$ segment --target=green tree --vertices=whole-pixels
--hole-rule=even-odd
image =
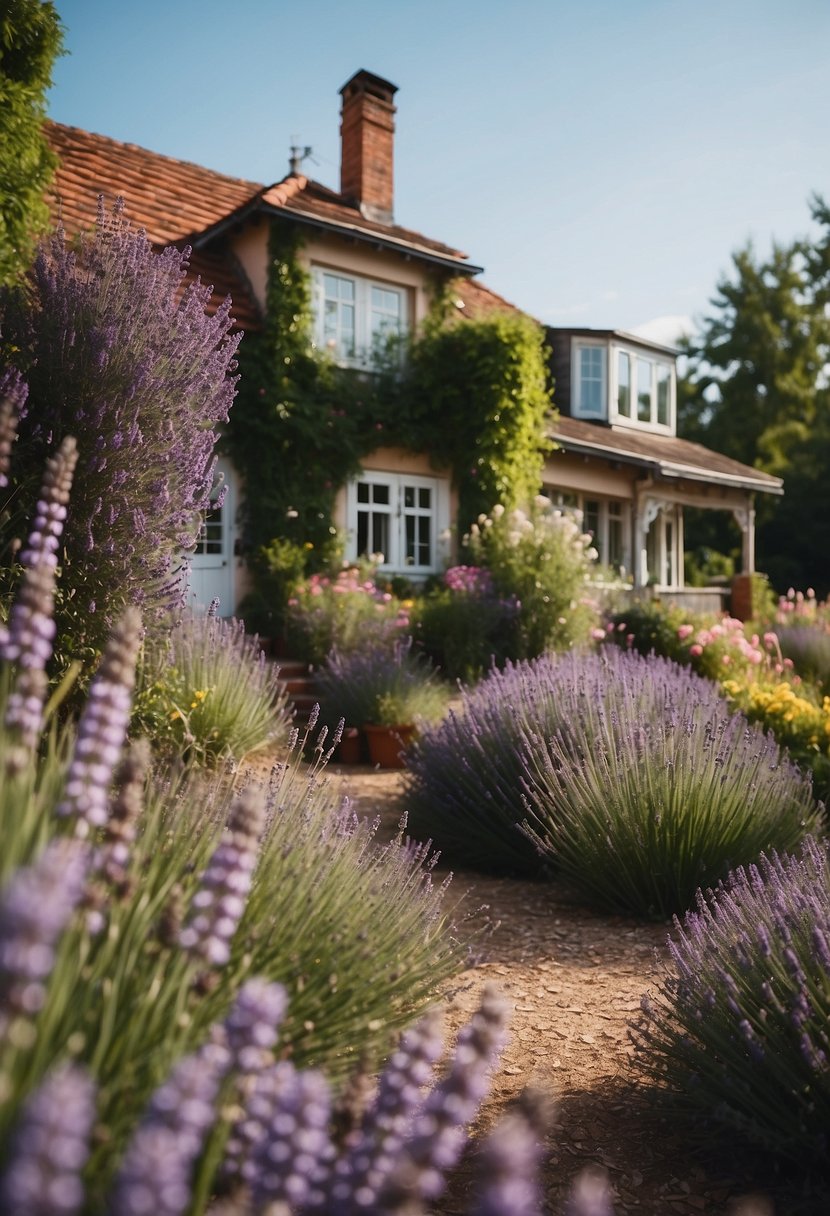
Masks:
[[[63,28],[51,0],[6,0],[0,8],[0,284],[9,284],[19,278],[30,262],[36,239],[47,228],[49,216],[43,195],[57,163],[44,138],[42,126],[45,115],[45,94],[51,84],[51,72],[56,57],[62,53]]]
[[[830,347],[830,210],[818,195],[811,202],[811,213],[820,230],[818,239],[774,246],[767,259],[759,259],[750,245],[733,255],[732,272],[719,281],[711,312],[704,320],[698,338],[687,344],[688,369],[678,395],[678,429],[682,435],[785,479],[785,500],[759,502],[758,558],[777,586],[809,583],[826,590],[830,582],[830,571],[823,573],[825,546],[822,521],[830,517],[830,494],[822,452],[830,454],[830,398],[827,373]],[[729,548],[725,520],[712,517],[686,531],[689,543]]]

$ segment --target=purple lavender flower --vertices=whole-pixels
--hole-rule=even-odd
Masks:
[[[112,1216],[181,1216],[192,1200],[192,1170],[203,1148],[206,1135],[216,1119],[215,1105],[220,1085],[229,1065],[227,1048],[215,1043],[210,1043],[176,1063],[167,1081],[153,1094],[145,1116],[129,1143],[115,1182],[108,1210]]]
[[[114,616],[126,602],[137,605],[151,626],[183,604],[180,548],[192,548],[211,496],[217,423],[226,421],[235,391],[235,354],[240,336],[231,334],[230,301],[208,316],[209,289],[197,281],[183,287],[190,252],[171,248],[157,254],[143,233],[130,230],[119,201],[110,215],[100,205],[96,233],[70,248],[61,230],[42,248],[33,269],[30,294],[4,317],[4,338],[30,369],[29,412],[21,424],[22,456],[39,465],[50,436],[70,431],[78,441],[81,457],[64,543],[69,559],[63,585],[75,591],[73,624],[89,645],[102,646]],[[112,486],[129,487],[129,492],[112,493]],[[97,614],[88,611],[91,600],[100,605]]]
[[[488,1088],[489,1075],[505,1041],[506,1004],[494,986],[488,984],[483,991],[479,1009],[460,1033],[449,1073],[430,1093],[381,1189],[377,1211],[387,1216],[404,1211],[415,1199],[433,1200],[441,1194],[445,1185],[445,1172],[457,1163],[466,1142],[466,1128],[475,1116]]]
[[[366,1112],[360,1129],[334,1166],[329,1189],[329,1206],[333,1216],[373,1211],[377,1202],[379,1190],[396,1165],[397,1158],[415,1117],[423,1105],[425,1088],[431,1081],[435,1065],[442,1055],[443,1045],[438,1011],[431,1011],[414,1026],[404,1033],[397,1049],[389,1059],[380,1077],[377,1096]]]
[[[542,1211],[542,1195],[539,1183],[539,1167],[542,1154],[541,1131],[536,1119],[523,1110],[515,1110],[504,1116],[497,1124],[486,1140],[479,1160],[480,1198],[472,1210],[472,1216],[538,1216]]]
[[[12,877],[0,897],[0,1038],[4,1035],[13,1019],[33,1020],[43,1005],[47,985],[54,963],[57,943],[82,893],[88,859],[87,850],[77,842],[59,838],[50,842],[32,865],[18,870]]]
[[[27,1100],[12,1140],[7,1168],[0,1184],[0,1208],[6,1216],[73,1216],[80,1211],[85,1196],[80,1174],[88,1156],[90,1135],[95,1115],[95,1089],[90,1077],[79,1068],[68,1066],[48,1076]]]
[[[323,1200],[327,1173],[334,1155],[328,1131],[331,1103],[329,1087],[322,1073],[313,1070],[297,1071],[288,1061],[282,1061],[261,1073],[249,1104],[249,1114],[263,1126],[263,1133],[254,1151],[250,1174],[251,1191],[255,1210],[283,1203],[286,1212],[318,1207]]]
[[[565,1209],[565,1216],[614,1216],[611,1200],[611,1192],[607,1177],[604,1173],[598,1170],[587,1169],[577,1177]]]
[[[12,448],[16,437],[18,421],[28,392],[27,386],[15,369],[8,368],[0,372],[0,488],[5,488],[8,484],[8,475]]]
[[[58,816],[75,816],[77,835],[84,836],[106,824],[109,814],[109,789],[120,755],[129,721],[136,660],[142,636],[141,619],[137,609],[126,609],[107,644],[97,674],[92,682],[80,721],[73,755],[67,775],[63,797],[55,811]]]
[[[209,861],[191,905],[191,913],[180,935],[180,944],[192,955],[214,966],[223,966],[230,959],[230,945],[245,906],[257,860],[259,841],[265,819],[265,802],[263,792],[254,786],[240,792],[232,810],[226,833]]]
[[[57,453],[48,460],[34,519],[27,543],[20,556],[25,573],[10,613],[7,635],[3,642],[1,657],[20,666],[43,670],[51,655],[55,629],[53,617],[57,551],[66,516],[66,509],[77,459],[77,450],[74,440],[66,438]]]

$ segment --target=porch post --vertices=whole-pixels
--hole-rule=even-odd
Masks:
[[[742,573],[751,574],[755,572],[755,510],[751,497],[745,506],[733,508],[733,515],[742,532]]]

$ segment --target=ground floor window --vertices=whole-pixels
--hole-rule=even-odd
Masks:
[[[545,493],[556,505],[580,511],[582,515],[582,525],[584,530],[592,535],[594,546],[597,550],[599,564],[609,568],[623,577],[632,571],[630,547],[630,505],[622,500],[592,496],[585,494],[545,488]]]
[[[425,574],[437,571],[440,563],[439,538],[448,525],[448,490],[440,479],[416,475],[387,473],[370,471],[363,474],[348,486],[347,515],[348,539],[346,556],[351,559],[382,555],[381,569],[391,572]]]

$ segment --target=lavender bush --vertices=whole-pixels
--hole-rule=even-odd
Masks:
[[[183,287],[188,253],[171,248],[157,255],[143,234],[129,229],[120,201],[108,215],[100,205],[96,232],[69,247],[61,230],[41,248],[25,290],[5,297],[0,305],[6,352],[12,350],[14,367],[28,380],[28,404],[21,418],[16,472],[19,494],[25,504],[52,445],[71,432],[80,452],[72,503],[62,540],[64,577],[57,629],[72,650],[99,649],[124,604],[140,606],[148,628],[181,604],[180,554],[194,545],[212,488],[217,423],[226,419],[234,396],[234,357],[239,337],[232,336],[229,301],[212,316],[205,312],[210,290],[197,282]]]
[[[789,659],[798,675],[816,685],[819,692],[824,696],[830,695],[830,632],[824,622],[795,619],[791,624],[777,625],[776,632],[781,652],[785,659]]]
[[[561,722],[557,660],[549,657],[532,662],[508,663],[502,671],[494,671],[473,690],[465,690],[460,711],[451,710],[441,723],[424,731],[408,757],[406,800],[412,830],[419,839],[433,839],[445,855],[469,867],[508,873],[538,875],[543,867],[537,848],[517,829],[525,815],[523,792],[522,728],[537,729],[541,735],[551,734]]]
[[[475,566],[456,566],[446,570],[442,585],[433,588],[413,604],[413,635],[418,645],[436,664],[447,679],[471,682],[479,679],[495,664],[502,665],[507,658],[516,654],[519,647],[518,625],[520,608],[515,596],[503,597],[496,590],[490,570]]]
[[[361,726],[365,724],[395,725],[433,721],[441,715],[447,703],[447,691],[426,659],[412,650],[410,642],[397,641],[391,646],[374,647],[369,638],[361,647],[345,652],[335,649],[315,675],[315,685],[325,720],[331,724],[343,718],[346,726]]]
[[[767,1149],[812,1167],[826,1160],[830,1122],[830,870],[826,846],[808,837],[796,857],[771,854],[745,869],[739,869],[721,886],[698,897],[697,910],[688,913],[669,941],[671,961],[655,996],[643,999],[643,1016],[634,1033],[639,1065],[647,1076],[669,1086],[684,1107],[741,1134]]]
[[[186,614],[165,639],[149,640],[143,651],[133,719],[137,727],[148,732],[158,744],[207,765],[229,757],[238,761],[247,753],[276,741],[286,741],[291,728],[286,687],[280,682],[277,668],[267,661],[255,637],[248,637],[241,621],[226,621],[211,614],[203,615]]]
[[[714,883],[736,865],[751,862],[765,849],[791,850],[809,830],[820,831],[821,815],[812,798],[812,785],[769,735],[726,706],[714,685],[673,663],[613,649],[600,655],[565,656],[557,668],[560,722],[553,734],[524,726],[522,743],[529,824],[535,843],[565,877],[589,902],[604,909],[661,917],[689,908],[698,887]]]
[[[731,715],[714,685],[667,661],[609,649],[598,655],[571,654],[517,665],[495,673],[465,697],[463,711],[424,735],[410,759],[409,807],[414,830],[473,866],[537,873],[543,857],[590,899],[606,908],[661,915],[688,907],[698,886],[726,875],[730,866],[754,859],[764,848],[791,848],[820,821],[808,781],[782,754],[773,741],[739,715]],[[518,828],[527,819],[531,830],[523,835]]]
[[[93,1145],[88,1174],[100,1191],[133,1130],[142,1105],[179,1059],[201,1049],[212,1022],[221,1019],[251,974],[283,981],[293,998],[283,1033],[284,1048],[298,1064],[313,1057],[339,1075],[359,1052],[374,1061],[392,1028],[406,1024],[464,957],[443,911],[443,890],[432,887],[430,851],[397,840],[380,849],[374,845],[374,831],[329,791],[322,773],[327,756],[322,738],[310,769],[290,761],[275,768],[271,786],[234,789],[229,780],[147,772],[148,755],[138,744],[121,757],[141,630],[137,610],[129,609],[117,623],[92,683],[77,730],[53,731],[42,752],[38,731],[48,716],[43,668],[49,656],[60,512],[51,508],[65,492],[68,474],[61,454],[50,467],[26,551],[20,594],[0,635],[0,767],[0,875],[0,1127],[1,1138],[21,1112],[23,1102],[68,1055],[85,1068],[99,1086],[98,1117],[108,1132]]]

